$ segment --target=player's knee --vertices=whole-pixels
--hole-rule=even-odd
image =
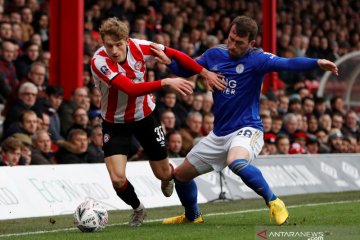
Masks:
[[[160,171],[158,172],[154,172],[155,177],[160,180],[165,181],[171,180],[172,178],[172,176],[171,171]]]
[[[124,174],[124,176],[120,174],[114,173],[110,173],[110,177],[113,185],[119,188],[123,186],[125,184],[126,180],[126,176]]]
[[[174,179],[178,182],[188,182],[192,180],[193,178],[190,177],[185,175],[181,170],[182,169],[175,169],[173,173],[173,175]]]

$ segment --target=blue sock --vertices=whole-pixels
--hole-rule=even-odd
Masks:
[[[270,188],[263,176],[261,172],[256,166],[249,164],[247,160],[243,159],[236,159],[238,160],[233,161],[228,167],[237,175],[241,177],[241,178],[244,183],[258,194],[263,197],[267,204],[270,201],[274,200],[277,198]]]
[[[175,179],[175,188],[176,190],[180,200],[185,209],[185,215],[191,222],[200,216],[200,214],[197,202],[197,192],[198,192],[196,184],[194,180],[192,180],[189,182],[181,182]]]

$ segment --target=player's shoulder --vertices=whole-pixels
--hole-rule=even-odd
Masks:
[[[108,57],[107,52],[106,54],[105,47],[103,46],[99,48],[98,48],[95,52],[93,56],[93,59],[100,59]]]
[[[221,44],[214,46],[206,50],[205,55],[207,55],[211,56],[218,55],[216,56],[223,54],[227,52],[228,48],[226,44]]]
[[[250,48],[249,53],[252,54],[259,54],[264,53],[263,49],[262,48],[258,48],[252,47],[254,48]]]

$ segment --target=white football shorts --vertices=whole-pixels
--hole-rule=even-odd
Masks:
[[[212,131],[205,137],[200,140],[191,150],[186,157],[189,161],[196,169],[200,174],[206,173],[214,170],[219,171],[226,167],[226,162],[228,153],[231,148],[239,146],[243,147],[248,150],[250,158],[249,161],[251,161],[258,156],[264,144],[263,136],[263,132],[257,129],[250,127],[245,127],[225,136],[220,137],[215,135]]]

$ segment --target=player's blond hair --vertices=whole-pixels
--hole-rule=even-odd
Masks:
[[[104,21],[99,29],[102,40],[103,40],[106,35],[110,36],[113,40],[118,41],[127,39],[129,35],[129,31],[128,26],[117,18],[115,16]]]

